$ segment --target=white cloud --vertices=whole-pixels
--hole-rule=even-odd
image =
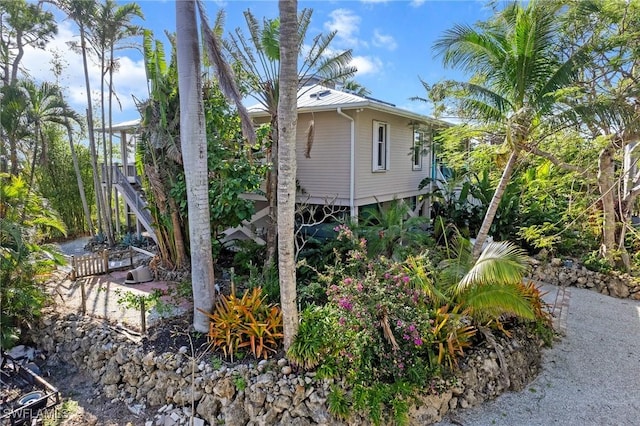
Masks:
[[[383,62],[379,58],[375,57],[367,56],[354,56],[350,64],[351,65],[357,67],[357,75],[360,76],[367,74],[376,74],[382,71],[383,66]]]
[[[325,22],[324,27],[329,31],[337,31],[337,37],[346,44],[351,47],[355,47],[363,43],[357,37],[359,30],[359,25],[362,19],[352,11],[348,9],[344,9],[340,8],[332,11],[329,15],[332,20]]]
[[[389,35],[382,34],[378,29],[375,29],[373,37],[372,44],[377,47],[382,47],[392,51],[396,49],[398,45],[393,36]]]
[[[80,113],[84,115],[87,106],[86,101],[86,92],[84,80],[84,72],[81,55],[70,48],[68,43],[79,41],[70,22],[64,21],[59,23],[57,36],[48,43],[45,50],[41,50],[29,47],[25,48],[25,55],[22,62],[23,68],[35,81],[55,81],[55,77],[52,71],[51,61],[56,54],[60,57],[65,67],[60,78],[60,84],[67,100],[72,107]],[[143,60],[134,60],[126,56],[120,56],[119,63],[119,68],[114,75],[114,86],[126,115],[130,116],[136,113],[132,95],[142,100],[148,98],[146,77]],[[94,102],[99,99],[100,81],[100,66],[89,59],[89,76]],[[119,108],[114,98],[114,115],[118,117]]]
[[[412,0],[410,3],[411,6],[416,8],[422,6],[425,2],[425,0]]]
[[[383,3],[387,3],[388,0],[359,0],[363,3],[368,4]]]

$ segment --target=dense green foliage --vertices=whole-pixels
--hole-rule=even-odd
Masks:
[[[433,392],[455,369],[466,349],[482,339],[475,333],[478,327],[491,327],[497,332],[506,332],[507,322],[525,321],[533,329],[550,330],[549,316],[539,307],[543,305],[539,291],[522,284],[522,278],[527,269],[526,258],[521,250],[507,243],[490,244],[477,262],[472,259],[469,242],[460,238],[454,249],[444,253],[446,259],[437,269],[427,260],[434,255],[429,252],[400,261],[395,261],[376,251],[369,253],[369,241],[351,228],[340,224],[337,239],[342,245],[341,250],[335,250],[335,258],[321,272],[318,278],[327,295],[326,305],[307,307],[303,313],[299,333],[287,355],[303,368],[315,368],[320,376],[345,378],[351,389],[349,395],[335,389],[330,404],[335,415],[345,416],[353,410],[366,412],[375,424],[380,424],[387,415],[401,421],[406,415],[411,396],[421,392]]]
[[[41,191],[43,197],[50,200],[52,207],[59,213],[62,220],[65,224],[69,235],[82,235],[88,232],[74,170],[71,166],[72,160],[68,142],[61,133],[54,128],[47,130],[49,144],[47,152],[47,161],[36,170],[36,182]],[[88,148],[78,144],[75,148],[84,182],[91,182],[91,168]],[[84,187],[87,199],[93,199],[93,186],[89,185]]]
[[[23,329],[28,329],[39,316],[47,298],[42,284],[47,275],[62,259],[52,247],[43,245],[43,241],[54,233],[65,233],[64,225],[46,200],[32,191],[21,178],[2,173],[0,179],[0,347],[8,348],[17,342]]]
[[[240,195],[258,192],[269,167],[252,153],[261,151],[262,145],[247,146],[242,136],[239,116],[229,106],[216,84],[210,83],[204,89],[205,118],[207,123],[210,214],[214,255],[219,254],[222,234],[227,228],[239,226],[243,221],[250,219],[254,212],[254,202]],[[186,189],[183,173],[178,175],[170,194],[178,201],[183,218],[187,216],[186,206]],[[258,138],[261,142],[270,128],[264,126],[258,129]]]

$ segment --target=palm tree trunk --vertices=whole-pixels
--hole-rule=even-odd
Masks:
[[[76,176],[77,182],[82,204],[86,222],[87,224],[88,230],[91,236],[95,236],[93,225],[89,208],[85,192],[81,173],[78,160],[73,141],[73,135],[72,130],[67,119],[66,124],[68,136],[71,155]]]
[[[100,54],[101,60],[101,81],[100,88],[101,92],[100,96],[101,112],[102,144],[104,173],[103,177],[105,184],[103,194],[103,203],[105,219],[105,233],[110,244],[112,246],[115,242],[113,234],[112,207],[112,202],[111,198],[112,192],[111,176],[112,172],[110,168],[107,146],[106,133],[105,103],[104,94],[104,85],[105,50],[104,43],[102,41]]]
[[[108,88],[109,86],[108,103],[108,120],[109,132],[108,139],[109,143],[108,156],[108,169],[107,180],[108,194],[109,212],[113,211],[118,218],[120,213],[119,203],[117,201],[112,211],[113,177],[113,134],[111,130],[113,123],[112,111],[113,91],[113,70],[114,50],[114,46],[112,42],[110,49],[109,76],[109,81]],[[120,154],[124,157],[124,152]],[[127,172],[125,169],[125,175]]]
[[[297,85],[298,81],[297,68],[298,49],[297,16],[297,0],[280,0],[279,5],[281,25],[280,30],[280,74],[278,116],[278,174],[277,197],[278,261],[285,351],[291,346],[298,329],[298,316],[296,298],[296,283],[294,222],[296,195],[296,138],[297,116]]]
[[[610,146],[601,151],[599,155],[597,180],[601,197],[603,216],[603,221],[602,228],[603,236],[601,246],[601,255],[613,265],[616,245],[616,215],[614,183],[614,174],[615,166],[613,158],[613,148]]]
[[[168,198],[173,231],[172,234],[175,247],[175,251],[174,255],[175,261],[175,267],[178,269],[183,269],[187,264],[187,257],[186,250],[179,209],[175,200],[170,194]]]
[[[85,32],[84,26],[80,24],[81,51],[83,63],[86,93],[87,99],[87,118],[89,145],[91,157],[91,163],[93,171],[94,188],[95,192],[97,207],[99,228],[101,232],[106,231],[104,211],[104,200],[103,193],[100,181],[100,175],[97,163],[97,154],[95,141],[93,116],[92,109],[92,104],[87,58]],[[109,241],[110,245],[113,241]]]
[[[277,200],[278,184],[278,151],[279,147],[278,116],[277,114],[272,117],[271,124],[272,129],[271,136],[271,157],[269,161],[272,165],[271,170],[267,172],[267,178],[266,197],[269,204],[269,214],[267,222],[266,249],[266,254],[264,266],[265,273],[271,267],[275,264],[276,260],[277,245],[278,237],[277,233],[278,213],[277,208],[278,204]]]
[[[180,133],[186,180],[188,209],[189,231],[191,254],[191,274],[194,303],[194,328],[200,332],[209,332],[209,318],[204,314],[212,311],[215,295],[213,262],[211,248],[211,239],[209,209],[207,165],[207,146],[202,95],[202,86],[200,68],[200,50],[195,7],[195,0],[177,0],[176,5],[176,23],[178,78],[180,98]]]
[[[492,224],[505,191],[509,182],[519,155],[518,149],[513,149],[506,164],[498,185],[495,191],[486,213],[482,224],[473,247],[473,256],[475,259],[479,258],[483,248],[483,246],[486,241]]]

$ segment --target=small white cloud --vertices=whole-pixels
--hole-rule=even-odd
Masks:
[[[389,35],[382,34],[378,29],[375,29],[373,39],[372,44],[377,47],[382,47],[392,51],[396,49],[398,45],[393,36]]]
[[[425,0],[412,0],[410,3],[411,6],[416,8],[422,6],[425,2]]]
[[[357,69],[357,75],[360,76],[368,74],[370,75],[379,73],[383,69],[383,64],[381,60],[376,57],[364,56],[354,56],[350,64],[351,66],[355,66]]]
[[[86,90],[84,80],[84,72],[81,55],[69,48],[68,42],[77,42],[75,31],[68,20],[59,23],[57,36],[49,42],[44,50],[26,47],[22,64],[25,71],[36,81],[55,81],[51,61],[56,53],[65,66],[60,79],[60,84],[63,88],[64,94],[71,107],[83,115],[86,109]],[[118,61],[119,66],[114,75],[114,88],[126,114],[136,113],[136,108],[132,96],[142,100],[148,98],[146,75],[143,60],[134,60],[127,56],[120,56]],[[100,83],[100,66],[93,60],[89,59],[89,77],[94,103],[99,99]],[[114,98],[114,115],[119,115],[119,108]]]
[[[359,0],[363,3],[368,4],[383,3],[387,3],[388,0]]]
[[[332,11],[329,15],[332,20],[325,22],[324,27],[329,31],[337,31],[337,37],[346,44],[351,47],[355,47],[361,44],[361,42],[357,36],[359,32],[359,25],[362,19],[352,11],[348,9],[344,9],[340,8]]]

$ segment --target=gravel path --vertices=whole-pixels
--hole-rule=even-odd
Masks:
[[[457,425],[502,425],[506,426],[561,425],[640,425],[640,302],[609,297],[589,290],[571,288],[571,299],[568,307],[566,336],[551,349],[545,352],[542,373],[522,392],[504,394],[495,400],[471,409],[458,411],[438,425],[444,426]]]

